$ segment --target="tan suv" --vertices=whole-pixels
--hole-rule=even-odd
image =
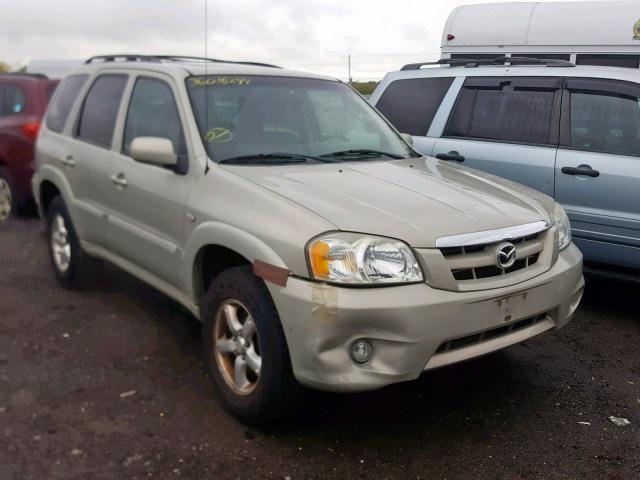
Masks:
[[[583,289],[581,253],[573,246],[566,214],[551,198],[509,181],[418,154],[377,111],[347,85],[333,79],[264,65],[169,57],[132,56],[93,58],[63,81],[55,95],[37,144],[37,170],[33,184],[43,217],[47,219],[52,266],[64,286],[78,286],[99,258],[114,263],[180,302],[202,321],[205,362],[224,406],[247,421],[268,421],[290,414],[303,396],[303,386],[335,391],[362,391],[417,378],[421,372],[498,350],[568,323],[579,303]]]

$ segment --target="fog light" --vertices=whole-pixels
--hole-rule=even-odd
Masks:
[[[373,354],[373,347],[370,341],[364,339],[359,339],[352,343],[350,354],[352,359],[355,363],[362,364],[368,362],[371,358]]]

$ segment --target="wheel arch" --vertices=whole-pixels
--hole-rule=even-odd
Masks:
[[[229,225],[218,222],[212,222],[199,225],[193,233],[185,254],[190,271],[187,276],[188,288],[195,303],[199,304],[201,298],[214,278],[225,269],[242,265],[252,265],[257,260],[282,268],[287,268],[285,263],[279,255],[261,240],[245,231]]]

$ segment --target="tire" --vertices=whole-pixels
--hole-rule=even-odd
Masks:
[[[265,424],[295,414],[304,399],[304,390],[295,380],[285,336],[274,304],[264,282],[254,275],[251,266],[242,266],[223,271],[211,284],[202,303],[202,337],[205,366],[224,408],[245,422],[251,424]],[[239,334],[235,339],[231,328],[232,324]],[[260,359],[259,374],[255,371],[257,359]],[[236,376],[238,363],[240,374]]]
[[[4,168],[0,168],[0,223],[4,222],[15,215],[18,208],[18,199],[16,193],[15,187],[11,178],[11,177]]]
[[[46,213],[47,223],[47,235],[50,258],[54,272],[59,282],[66,288],[72,289],[79,288],[91,283],[99,266],[98,262],[87,255],[82,249],[67,209],[62,198],[58,196],[51,203]]]

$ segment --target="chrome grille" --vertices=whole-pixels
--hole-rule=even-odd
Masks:
[[[544,243],[539,233],[509,240],[516,247],[516,261],[510,268],[502,268],[496,265],[496,251],[501,242],[488,244],[454,247],[444,247],[440,249],[453,276],[459,282],[469,281],[505,275],[528,268],[536,264],[544,247]]]

